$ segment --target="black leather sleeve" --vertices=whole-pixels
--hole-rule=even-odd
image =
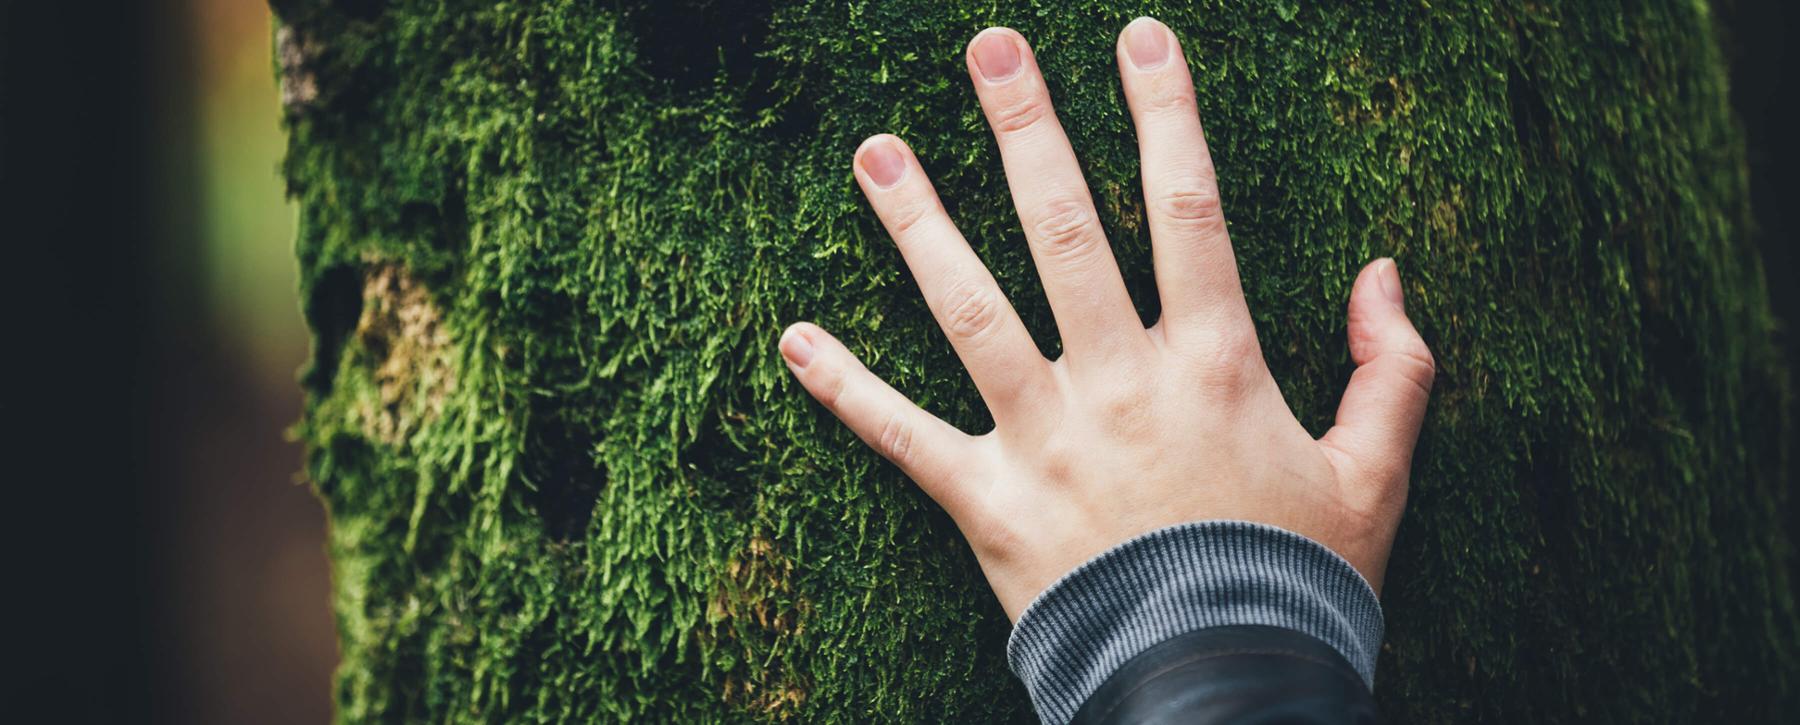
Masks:
[[[1307,634],[1281,627],[1242,625],[1202,629],[1168,639],[1134,657],[1112,673],[1077,712],[1072,722],[1084,725],[1136,723],[1379,723],[1372,697],[1356,670],[1332,647]]]

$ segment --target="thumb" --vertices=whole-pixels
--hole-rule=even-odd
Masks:
[[[1339,405],[1334,427],[1320,441],[1348,458],[1353,480],[1404,487],[1412,455],[1435,376],[1435,363],[1429,350],[1405,314],[1403,294],[1394,260],[1381,258],[1367,265],[1357,277],[1348,306],[1348,343],[1356,367]]]

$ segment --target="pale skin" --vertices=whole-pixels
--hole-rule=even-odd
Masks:
[[[1023,37],[1008,28],[990,28],[972,39],[965,57],[972,83],[997,142],[1020,221],[1063,343],[1062,357],[1045,359],[993,277],[949,218],[912,150],[891,134],[871,137],[855,152],[854,176],[914,274],[925,300],[971,377],[996,425],[988,434],[969,435],[924,411],[868,370],[844,345],[818,326],[800,322],[784,331],[779,348],[791,371],[813,396],[943,507],[964,533],[1007,616],[1016,621],[1039,592],[1085,561],[1143,532],[1191,521],[1229,518],[1264,523],[1305,535],[1343,556],[1378,592],[1407,493],[1411,457],[1436,372],[1432,355],[1406,315],[1397,268],[1391,259],[1376,259],[1359,273],[1348,300],[1348,341],[1355,367],[1330,430],[1316,439],[1295,419],[1264,361],[1242,289],[1188,67],[1174,34],[1160,22],[1143,17],[1124,28],[1117,45],[1118,64],[1138,141],[1162,318],[1147,330],[1139,320],[1033,53]]]

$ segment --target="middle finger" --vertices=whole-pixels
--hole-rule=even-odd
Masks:
[[[1149,339],[1133,306],[1105,236],[1075,154],[1055,114],[1046,85],[1027,43],[1016,31],[993,27],[975,36],[965,58],[981,104],[998,144],[1014,202],[1072,367],[1080,368],[1084,358],[1105,358],[1119,353],[1140,354],[1149,348]]]

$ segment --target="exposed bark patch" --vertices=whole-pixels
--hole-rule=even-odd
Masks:
[[[1432,229],[1442,239],[1454,239],[1460,236],[1460,219],[1464,213],[1465,202],[1462,189],[1459,185],[1452,185],[1448,196],[1439,200],[1432,205],[1428,219]]]
[[[712,645],[742,647],[747,655],[765,653],[786,638],[803,636],[805,629],[803,618],[809,605],[792,594],[793,563],[779,554],[773,542],[761,535],[752,537],[747,547],[728,562],[721,582],[709,599],[708,620],[714,624]],[[726,676],[722,696],[729,703],[777,719],[789,718],[809,696],[805,684],[786,677],[778,660],[764,666],[734,671]]]
[[[302,115],[318,100],[319,87],[313,67],[319,54],[319,45],[292,26],[283,24],[276,31],[275,38],[276,54],[280,70],[280,97],[283,108],[290,117]]]
[[[1413,93],[1408,83],[1391,74],[1381,74],[1370,68],[1368,62],[1359,55],[1351,55],[1342,62],[1340,69],[1334,69],[1331,82],[1338,89],[1329,99],[1334,120],[1341,125],[1377,125],[1393,119],[1410,115],[1413,109]]]
[[[373,399],[365,398],[357,410],[364,430],[372,439],[399,445],[419,426],[441,415],[446,398],[456,379],[449,357],[451,340],[442,315],[426,288],[399,265],[387,264],[370,267],[365,276],[362,311],[355,333],[356,340],[373,364],[372,376],[376,394]]]

